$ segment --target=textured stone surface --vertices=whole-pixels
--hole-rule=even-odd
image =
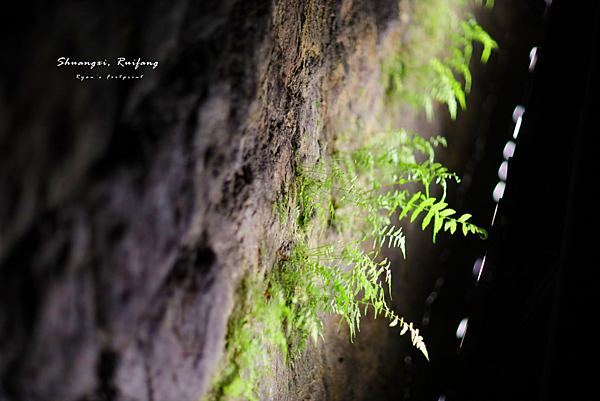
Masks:
[[[246,268],[265,218],[256,204],[259,192],[251,188],[254,167],[244,160],[244,128],[256,97],[260,53],[268,39],[271,5],[263,2],[220,2],[82,3],[64,1],[31,5],[5,22],[15,35],[7,39],[1,89],[0,164],[0,370],[2,393],[11,399],[70,400],[100,397],[107,399],[166,400],[198,399],[221,356],[225,325],[237,276]],[[116,73],[145,74],[141,80],[90,80],[79,83],[75,74]],[[159,61],[159,68],[120,69],[115,66],[117,56]],[[58,57],[68,57],[73,61],[107,59],[111,67],[56,66]]]

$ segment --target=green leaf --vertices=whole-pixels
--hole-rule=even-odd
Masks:
[[[457,221],[455,220],[451,220],[452,223],[450,228],[451,234],[454,234],[457,228]]]
[[[452,209],[448,209],[441,211],[440,214],[441,217],[447,217],[456,213],[456,211]]]
[[[421,347],[419,347],[419,348],[426,358],[428,362],[429,360],[428,353],[424,343],[423,343]]]
[[[469,230],[467,224],[465,223],[462,224],[462,229],[464,236],[466,236]]]
[[[399,220],[403,220],[401,219],[411,210],[413,206],[415,201],[421,196],[421,192],[420,191],[416,193],[415,193],[408,203],[404,208],[402,212],[399,217]]]
[[[414,221],[419,214],[424,208],[433,204],[436,200],[436,198],[429,198],[425,200],[416,208],[411,217],[411,223],[414,222]]]
[[[472,215],[468,213],[467,213],[463,215],[458,219],[458,222],[463,223],[465,223]]]
[[[406,259],[406,253],[405,244],[405,240],[403,236],[400,243],[400,246],[404,259]]]
[[[449,111],[451,116],[452,121],[453,120],[456,120],[457,108],[457,104],[454,98],[450,98],[447,102]]]
[[[449,205],[441,200],[440,202],[432,206],[432,210],[433,210],[436,212],[438,212],[443,209],[447,206]]]
[[[435,215],[435,219],[433,237],[433,243],[435,243],[436,236],[442,227],[443,223],[443,219],[438,212]]]
[[[428,96],[425,96],[423,100],[423,107],[425,108],[426,116],[427,121],[432,121],[434,117],[434,108],[432,98]]]
[[[466,110],[466,103],[465,94],[460,87],[454,88],[454,93],[456,97],[460,104],[460,105],[463,110]]]
[[[428,211],[428,212],[422,223],[422,229],[425,230],[425,229],[429,224],[432,218],[435,214],[435,211],[433,207]]]

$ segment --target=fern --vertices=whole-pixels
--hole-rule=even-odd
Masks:
[[[450,0],[423,0],[415,4],[415,18],[417,23],[411,28],[411,33],[419,46],[399,45],[398,51],[382,62],[382,71],[387,88],[386,93],[389,97],[401,98],[409,102],[415,110],[424,109],[428,120],[433,120],[433,100],[447,105],[452,119],[456,119],[459,104],[464,111],[466,107],[465,95],[471,91],[472,77],[469,67],[475,41],[484,45],[480,61],[486,64],[493,50],[498,49],[498,45],[482,27],[478,25],[473,14],[460,11]],[[485,6],[489,8],[493,7],[493,1],[486,1]],[[458,81],[457,76],[464,78],[464,86]],[[457,1],[456,5],[465,3]]]
[[[323,334],[322,313],[335,314],[348,324],[351,341],[360,329],[360,318],[371,310],[375,316],[382,314],[389,319],[391,327],[400,326],[400,335],[410,334],[412,343],[429,360],[427,348],[418,328],[394,313],[386,303],[385,286],[391,298],[391,274],[389,261],[377,259],[383,246],[399,248],[406,258],[406,238],[399,224],[407,218],[412,224],[422,215],[421,229],[425,230],[432,224],[434,244],[441,230],[454,234],[460,228],[464,235],[477,234],[483,239],[487,238],[486,230],[470,223],[471,214],[458,215],[445,201],[448,181],[460,179],[435,160],[434,147],[447,145],[443,137],[424,139],[412,132],[401,130],[385,133],[364,135],[357,149],[348,141],[326,161],[322,160],[311,167],[298,168],[294,186],[282,192],[272,210],[280,215],[280,223],[294,230],[295,245],[290,255],[286,256],[264,276],[249,275],[242,283],[238,292],[239,299],[229,321],[226,352],[227,365],[215,380],[212,392],[204,399],[243,398],[256,401],[258,384],[271,374],[268,367],[275,354],[281,354],[291,365],[310,341],[316,342]],[[466,110],[466,97],[472,89],[472,77],[469,68],[475,41],[484,44],[480,62],[487,62],[498,45],[477,23],[472,15],[458,11],[454,4],[463,4],[464,0],[422,0],[414,3],[414,18],[417,23],[410,31],[415,42],[397,45],[397,50],[381,63],[387,98],[398,98],[411,104],[416,110],[424,109],[428,120],[434,119],[434,101],[447,104],[452,120],[457,117],[458,107]],[[332,231],[345,240],[331,242],[324,236]],[[433,197],[431,188],[437,184],[443,189],[441,197]],[[424,186],[420,192],[405,188],[412,183]],[[493,0],[478,0],[477,4],[493,7]],[[325,245],[312,246],[307,243],[312,237]],[[373,249],[366,251],[365,244],[370,241]]]
[[[310,277],[316,277],[314,282],[300,284],[299,288],[319,289],[311,297],[318,302],[310,307],[312,321],[317,320],[317,311],[341,315],[340,323],[346,321],[350,329],[351,340],[360,328],[360,308],[364,307],[365,315],[371,306],[375,315],[384,314],[393,321],[398,319],[385,302],[383,285],[387,284],[391,291],[391,275],[387,261],[377,262],[378,248],[384,246],[400,248],[404,256],[406,240],[401,228],[392,224],[391,216],[398,212],[398,222],[412,212],[410,221],[414,222],[422,212],[427,212],[421,226],[425,230],[433,221],[433,243],[443,227],[453,234],[460,224],[465,235],[469,232],[488,238],[485,230],[467,222],[469,213],[454,219],[456,211],[447,207],[445,200],[448,180],[460,181],[457,176],[435,161],[434,147],[447,144],[443,137],[434,137],[427,140],[412,132],[401,130],[372,136],[364,145],[353,151],[338,151],[329,162],[322,162],[299,173],[298,196],[304,206],[301,215],[313,216],[316,229],[313,233],[319,236],[329,227],[337,229],[338,235],[352,239],[310,248],[302,241],[296,246],[293,262],[295,271],[306,271]],[[425,192],[414,193],[399,188],[409,183],[422,183]],[[439,185],[443,188],[441,200],[429,195],[431,185]],[[320,333],[318,326],[299,328],[307,338],[309,331],[314,338]],[[373,250],[368,253],[362,251],[360,246],[368,240],[373,241]],[[428,359],[426,347],[422,339],[413,341]],[[426,158],[421,164],[416,161],[418,153]],[[414,334],[413,339],[418,337],[418,330],[407,324]],[[352,240],[354,233],[362,233],[360,237]],[[363,294],[362,299],[355,298],[359,293]],[[382,286],[380,276],[385,277]]]

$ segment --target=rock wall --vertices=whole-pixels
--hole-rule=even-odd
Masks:
[[[31,3],[2,16],[0,96],[0,400],[196,400],[204,393],[221,357],[226,325],[238,282],[246,271],[267,269],[287,243],[286,230],[271,211],[277,192],[288,186],[298,163],[312,163],[352,117],[357,129],[374,129],[379,65],[375,50],[393,24],[397,24],[398,4],[394,1],[255,0],[86,2],[56,1]],[[321,377],[319,386],[297,396],[306,399],[331,390]],[[94,61],[99,65],[60,65],[61,56],[71,62]],[[153,64],[119,66],[119,58]]]

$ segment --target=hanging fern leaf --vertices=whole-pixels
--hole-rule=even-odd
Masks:
[[[477,23],[474,16],[471,14],[469,14],[468,25],[471,29],[470,33],[473,39],[483,44],[484,48],[481,59],[481,62],[486,63],[489,59],[492,50],[498,49],[498,45],[484,29],[479,25]]]
[[[403,220],[402,219],[413,207],[416,200],[420,198],[421,194],[421,192],[416,192],[418,193],[415,193],[408,203],[404,208],[399,217],[399,220]]]
[[[433,237],[433,243],[435,243],[436,236],[442,227],[443,223],[443,217],[439,214],[441,213],[436,213],[435,215],[435,219]]]
[[[457,228],[457,222],[456,220],[452,220],[452,223],[450,227],[450,233],[453,234],[454,234]]]
[[[425,230],[425,229],[429,224],[432,218],[435,214],[435,210],[432,208],[431,208],[423,220],[422,225],[422,229]]]
[[[469,228],[467,224],[463,223],[462,226],[462,231],[465,237],[468,234],[469,230]]]
[[[440,212],[440,216],[445,217],[447,217],[456,213],[456,211],[452,209],[446,209]]]
[[[465,223],[472,215],[468,213],[464,214],[457,220],[457,221],[461,223]]]
[[[412,214],[410,222],[413,223],[416,218],[424,209],[424,208],[433,204],[436,200],[435,198],[427,198],[419,204],[419,205]]]

